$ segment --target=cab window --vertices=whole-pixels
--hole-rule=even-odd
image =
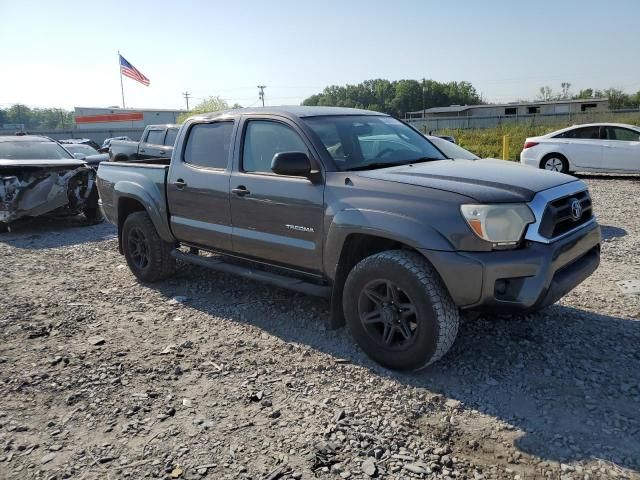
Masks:
[[[245,133],[243,146],[242,161],[242,168],[244,172],[271,173],[271,164],[275,154],[283,152],[300,152],[309,153],[307,148],[304,142],[301,138],[293,129],[286,125],[278,122],[271,121],[253,120],[248,123]]]
[[[216,169],[224,169],[228,166],[229,152],[233,127],[233,122],[216,122],[207,124],[196,124],[190,129],[184,152],[184,161],[192,165],[200,167]]]
[[[146,143],[158,145],[162,145],[164,140],[165,132],[164,130],[150,130],[148,133]]]

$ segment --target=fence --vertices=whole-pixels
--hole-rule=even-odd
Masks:
[[[627,109],[623,110],[613,110],[599,113],[591,112],[552,114],[539,114],[504,116],[469,116],[447,117],[434,117],[422,119],[410,119],[406,121],[422,131],[426,132],[447,129],[475,129],[494,128],[504,124],[543,125],[552,125],[566,123],[573,123],[577,124],[595,122],[617,122],[640,121],[640,109]]]
[[[73,129],[67,129],[61,130],[57,129],[45,130],[28,130],[28,134],[46,136],[58,140],[73,138],[87,138],[93,140],[101,145],[105,139],[120,136],[127,136],[138,142],[144,130],[144,126],[138,128],[99,129],[94,130],[92,129],[83,130]],[[14,135],[16,130],[0,129],[0,135]]]

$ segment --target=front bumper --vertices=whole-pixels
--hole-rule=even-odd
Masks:
[[[527,240],[521,249],[487,252],[446,252],[426,250],[421,251],[434,266],[442,278],[456,304],[463,309],[520,310],[534,310],[554,303],[578,285],[593,273],[599,265],[601,233],[599,225],[595,222],[559,240],[546,244]]]

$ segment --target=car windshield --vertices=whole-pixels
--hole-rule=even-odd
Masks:
[[[65,144],[64,146],[67,150],[73,154],[78,153],[83,154],[88,156],[91,155],[96,155],[100,153],[92,147],[88,145],[82,144]]]
[[[437,137],[429,136],[429,140],[437,146],[448,158],[457,159],[477,160],[479,157],[463,148],[445,139]]]
[[[446,158],[433,144],[422,135],[398,120],[385,116],[346,115],[342,116],[309,117],[303,119],[318,136],[328,152],[333,158],[338,168],[342,171],[372,169],[432,160],[440,160]]]
[[[28,160],[52,160],[73,158],[72,155],[56,142],[36,141],[6,141],[0,143],[0,159]]]

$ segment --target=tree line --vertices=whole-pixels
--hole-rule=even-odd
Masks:
[[[309,106],[335,106],[367,109],[382,112],[399,117],[410,111],[416,111],[433,107],[449,106],[453,104],[472,105],[484,103],[481,97],[471,83],[465,81],[457,82],[440,82],[433,80],[419,80],[406,79],[390,81],[383,79],[373,79],[354,85],[339,86],[335,85],[326,87],[322,92],[306,98],[302,103]]]
[[[49,129],[57,129],[72,128],[74,125],[72,112],[64,109],[54,108],[31,108],[23,104],[17,103],[6,109],[0,109],[0,128],[5,124],[23,124],[26,130]]]
[[[386,113],[398,117],[403,117],[407,112],[452,105],[468,105],[485,104],[482,97],[471,83],[465,81],[457,82],[440,82],[433,80],[415,80],[407,79],[392,81],[381,79],[375,79],[362,82],[356,85],[328,86],[322,92],[306,98],[301,104],[311,106],[335,106],[367,109]],[[58,108],[34,108],[18,103],[6,109],[0,108],[0,128],[5,124],[23,124],[26,130],[51,129],[68,129],[74,127],[73,112]],[[573,93],[569,82],[563,82],[557,92],[548,86],[541,86],[535,99],[541,101],[598,98],[608,98],[610,109],[640,108],[640,91],[633,93],[627,93],[617,88],[600,89],[586,88]],[[180,122],[192,114],[217,111],[229,108],[241,108],[238,104],[230,105],[222,97],[214,96],[204,99],[189,112],[180,116]]]

